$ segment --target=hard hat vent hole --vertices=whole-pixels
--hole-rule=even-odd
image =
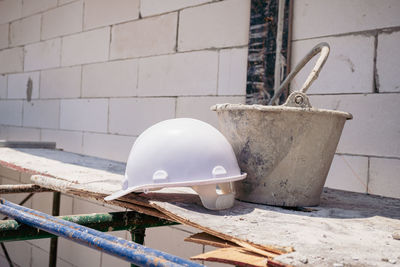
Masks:
[[[162,170],[157,170],[153,175],[153,182],[156,183],[167,182],[168,180],[168,173],[166,171]]]
[[[221,177],[225,176],[227,173],[226,169],[222,166],[218,165],[219,166],[215,166],[212,171],[212,174],[214,178]]]

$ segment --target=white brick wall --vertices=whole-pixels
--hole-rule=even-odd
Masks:
[[[6,73],[17,72],[22,71],[23,67],[23,49],[21,48],[14,48],[10,49],[0,50],[0,62],[7,62],[7,64],[0,64],[0,73]]]
[[[27,241],[27,242],[36,247],[41,249],[42,250],[47,252],[49,251],[50,243],[50,239],[39,239],[37,240],[31,240]]]
[[[400,26],[400,18],[398,15],[400,12],[400,2],[396,0],[383,0],[379,1],[371,0],[338,0],[334,1],[326,0],[295,0],[293,10],[293,38],[294,40],[345,33],[376,29],[396,26]]]
[[[156,249],[175,255],[179,255],[180,257],[189,258],[190,256],[197,255],[203,253],[203,246],[192,243],[187,242],[183,242],[183,240],[193,234],[193,233],[180,230],[174,227],[157,227],[155,228],[150,228],[146,230],[146,236],[145,245],[150,247]],[[174,239],[170,238],[172,236],[176,237]],[[194,232],[197,231],[193,228]]]
[[[238,103],[245,101],[250,0],[115,0],[2,0],[0,4],[0,75],[0,96],[0,137],[9,140],[56,141],[58,147],[68,151],[125,161],[133,142],[142,131],[158,121],[176,117],[195,117],[217,126],[216,114],[208,109],[212,104],[225,102]],[[364,192],[367,186],[370,193],[397,196],[398,181],[397,176],[400,157],[399,136],[399,80],[398,76],[399,6],[398,0],[337,0],[295,0],[294,5],[292,55],[291,64],[296,63],[313,45],[321,41],[328,41],[332,48],[330,57],[319,78],[309,91],[313,106],[353,112],[354,120],[347,122],[326,185],[331,187]],[[122,261],[63,240],[59,248],[59,266],[78,267],[120,265]],[[150,231],[145,239],[148,245],[186,257],[203,251],[203,246],[184,244],[182,240],[189,230],[175,227]],[[29,250],[19,262],[25,266],[42,266],[47,264],[49,240],[37,240],[23,243]],[[111,210],[91,202],[64,197],[62,202],[69,206],[67,213],[87,213]],[[25,101],[27,77],[33,75],[33,101]],[[23,175],[13,179],[1,178],[3,182],[29,182],[29,176]],[[34,201],[35,208],[47,209],[46,195],[39,201]],[[308,68],[291,84],[295,88],[304,81]],[[168,243],[159,242],[161,234]],[[21,197],[9,196],[17,202]]]
[[[143,132],[145,129],[158,122],[167,119],[175,118],[175,98],[136,98],[118,99],[110,99],[109,118],[109,132],[115,134],[123,134],[136,136]]]
[[[219,59],[218,82],[218,95],[243,95],[243,88],[246,88],[247,72],[247,55],[248,51],[247,46],[246,48],[234,49],[225,49],[220,51]]]
[[[83,67],[82,80],[82,97],[104,97],[108,96],[112,97],[125,96],[132,96],[137,95],[137,84],[138,64],[138,60],[125,60],[121,61],[116,61],[105,63],[91,64]]]
[[[39,97],[39,72],[29,72],[25,73],[11,74],[8,75],[8,79],[7,98],[12,99],[27,99],[27,98],[28,83],[30,79],[32,83],[32,91],[31,98],[34,99]]]
[[[100,266],[100,252],[79,244],[73,242],[63,238],[60,238],[58,242],[58,257],[67,262],[75,266]]]
[[[176,117],[184,117],[195,118],[200,120],[205,121],[211,124],[218,129],[218,121],[217,117],[216,112],[210,110],[210,107],[216,104],[221,103],[245,103],[245,96],[229,97],[223,97],[210,96],[206,97],[178,97],[177,104]]]
[[[0,27],[0,49],[2,49],[8,47],[9,41],[9,24],[1,24]]]
[[[335,155],[325,184],[325,187],[363,193],[367,193],[368,181],[368,158],[366,157],[351,156],[339,155]]]
[[[293,42],[292,53],[292,65],[294,66],[317,44],[324,41],[330,45],[331,49],[329,57],[318,78],[309,89],[307,93],[312,94],[354,93],[373,93],[374,63],[374,36],[366,36],[358,35],[356,36],[349,36],[325,38],[313,39]],[[297,90],[301,87],[311,71],[319,55],[317,55],[295,78],[291,84],[293,90]]]
[[[0,100],[0,114],[6,114],[6,116],[2,115],[1,117],[0,115],[0,124],[9,125],[20,126],[22,123],[22,105],[23,105],[22,101],[18,100]]]
[[[36,194],[32,197],[31,208],[33,209],[50,214],[52,211],[52,201],[48,201],[53,198],[53,193],[51,192],[47,192],[45,193]],[[61,195],[60,207],[60,211],[59,212],[61,216],[64,215],[68,215],[72,214],[73,210],[73,203],[72,198],[64,195]]]
[[[0,177],[17,181],[21,180],[20,179],[21,174],[17,171],[1,166],[0,169]]]
[[[179,24],[178,45],[178,50],[181,51],[195,50],[207,48],[222,47],[242,45],[246,45],[248,42],[250,12],[250,0],[228,0],[220,2],[187,9],[183,10],[180,14]]]
[[[85,0],[84,28],[89,29],[118,23],[135,19],[139,18],[139,0],[116,0],[112,1],[106,0]]]
[[[211,0],[165,0],[161,1],[155,0],[141,0],[141,14],[143,17],[148,16],[159,14],[160,14],[185,8],[187,7],[199,5],[205,3],[213,1]]]
[[[70,130],[74,130],[100,132],[106,132],[108,119],[107,120],[108,106],[108,100],[104,99],[77,99],[69,100],[65,99],[61,100],[60,113],[60,129]]]
[[[52,201],[48,201],[53,198],[53,193],[49,192],[44,192],[46,193],[36,194],[32,197],[31,209],[35,209],[48,214],[51,214],[52,210]]]
[[[6,98],[7,96],[7,76],[5,75],[0,75],[0,99]]]
[[[77,0],[58,0],[58,4],[59,6],[72,2]]]
[[[68,131],[58,130],[42,129],[41,132],[41,141],[56,142],[56,147],[68,151],[78,153],[82,153],[82,144],[83,136],[82,132],[76,131]]]
[[[394,166],[400,158],[399,133],[400,120],[397,106],[400,100],[398,43],[400,39],[399,29],[400,21],[396,15],[400,10],[400,2],[392,0],[375,1],[371,0],[330,1],[301,0],[294,1],[293,16],[292,68],[314,44],[324,41],[331,45],[331,54],[318,79],[308,91],[311,95],[311,103],[316,107],[348,111],[353,114],[354,119],[346,123],[337,151],[341,154],[336,156],[328,176],[327,186],[361,192],[365,192],[368,187],[368,193],[399,197],[393,188],[397,186],[396,168]],[[310,63],[298,76],[291,85],[293,90],[299,88],[312,67]],[[362,187],[360,180],[366,185]]]
[[[66,66],[86,63],[90,63],[102,61],[106,61],[108,58],[109,49],[110,31],[110,27],[99,29],[65,37],[63,38],[62,53],[62,58],[61,62],[62,66]]]
[[[28,127],[51,128],[59,128],[59,118],[60,100],[34,100],[29,102],[24,102],[23,122],[23,126]]]
[[[49,253],[48,252],[36,247],[32,247],[32,267],[37,267],[48,266],[49,257]],[[64,261],[60,259],[58,259],[56,263],[57,267],[73,267],[73,265]]]
[[[21,45],[40,41],[41,21],[41,15],[33,15],[35,16],[28,17],[11,23],[10,28],[10,45],[13,46]]]
[[[62,6],[44,13],[42,21],[42,32],[41,39],[47,39],[82,31],[82,23],[83,3],[80,1]]]
[[[22,4],[22,0],[3,0],[5,1],[0,1],[0,24],[6,23],[19,18],[21,17]]]
[[[32,264],[31,266],[39,267],[40,266],[48,266],[49,256],[49,254],[41,249],[36,247],[32,247]]]
[[[81,86],[81,66],[75,67],[69,67],[56,69],[46,70],[41,72],[40,81],[40,98],[78,98],[82,92],[80,92]]]
[[[30,266],[35,267],[48,266],[49,257],[49,253],[48,252],[41,249],[33,246],[32,249],[32,265]],[[73,267],[73,265],[62,260],[58,259],[56,263],[57,267]]]
[[[392,33],[383,33],[378,36],[377,61],[377,71],[379,82],[380,88],[380,92],[400,92],[400,78],[399,74],[400,66],[400,46],[392,44],[400,44],[400,32],[396,32]]]
[[[374,194],[392,197],[400,198],[400,181],[399,177],[400,169],[400,160],[398,159],[370,158],[370,178],[368,190],[369,193]]]
[[[172,55],[146,58],[140,60],[138,92],[140,96],[163,96],[186,95],[216,95],[217,81],[218,57],[218,53],[214,51],[203,51],[199,52],[181,53]]]
[[[84,133],[83,138],[83,153],[88,155],[120,161],[122,162],[126,162],[128,158],[130,150],[136,138],[136,137],[105,134],[89,133]]]
[[[30,266],[31,252],[31,247],[27,242],[23,241],[17,241],[15,242],[7,242],[6,246],[9,254],[10,258],[12,258],[14,262],[20,266]]]
[[[0,129],[1,134],[1,138],[12,141],[40,141],[40,129],[22,127],[4,126],[3,125]]]
[[[37,43],[25,46],[24,69],[26,71],[44,69],[56,67],[60,66],[61,38],[52,39],[47,41]]]
[[[102,259],[101,257],[102,263],[101,267],[115,266],[122,267],[127,267],[131,266],[130,263],[129,263],[125,261],[107,254],[103,253],[102,254]],[[122,237],[125,239],[127,238]]]
[[[114,26],[112,31],[111,54],[111,59],[119,58],[140,57],[144,56],[165,54],[174,52],[176,44],[177,13],[171,13],[169,14],[135,21]]]
[[[400,157],[400,142],[395,142],[400,139],[400,109],[397,108],[400,101],[400,94],[369,94],[365,95],[343,95],[321,96],[311,96],[311,104],[316,107],[330,109],[335,109],[349,112],[353,114],[354,118],[346,122],[341,139],[338,146],[338,152],[360,155]]]
[[[114,210],[106,208],[102,205],[95,201],[87,201],[80,198],[74,198],[73,206],[73,210],[75,214],[84,214],[95,213],[110,212]]]
[[[57,6],[57,0],[23,0],[23,4],[22,9],[23,16],[25,16],[36,13],[48,10],[48,9],[53,8]]]
[[[9,264],[5,256],[4,257],[2,252],[0,258],[0,266],[5,266],[9,265]]]

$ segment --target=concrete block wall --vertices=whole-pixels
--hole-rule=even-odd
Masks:
[[[294,0],[292,55],[293,66],[316,44],[323,41],[331,45],[331,52],[328,60],[318,79],[307,92],[311,97],[311,104],[316,107],[346,111],[353,114],[354,120],[347,121],[326,183],[328,187],[400,198],[400,177],[399,173],[400,159],[400,62],[400,19],[396,14],[400,14],[400,2],[393,0],[374,1],[370,0],[333,1],[325,0]],[[292,89],[300,88],[316,59],[297,76],[292,85]]]
[[[208,109],[212,104],[224,102],[244,102],[245,96],[250,0],[207,1],[203,0],[154,2],[149,0],[131,0],[105,1],[79,0],[71,1],[42,0],[38,1],[2,1],[0,28],[0,62],[7,62],[0,65],[0,137],[5,139],[55,141],[58,147],[69,151],[88,154],[121,161],[126,161],[130,145],[143,130],[157,122],[169,118],[189,116],[202,119],[217,126],[216,115]],[[106,145],[115,149],[105,149]],[[204,12],[208,14],[207,18],[203,16]]]
[[[0,4],[0,138],[9,140],[54,141],[64,150],[126,162],[131,145],[143,130],[161,120],[177,117],[195,117],[217,126],[216,115],[208,109],[212,104],[227,102],[236,103],[245,101],[247,49],[250,6],[250,0],[115,0],[2,0]],[[400,5],[397,0],[337,0],[295,0],[293,11],[292,62],[293,66],[315,44],[322,41],[329,42],[332,48],[330,58],[319,78],[309,91],[313,106],[351,112],[355,118],[346,124],[326,185],[330,187],[395,197],[400,197],[400,179],[398,173],[400,164],[400,131],[399,126],[400,82],[399,77]],[[178,226],[148,230],[146,245],[184,257],[209,250],[209,247],[182,243],[184,238],[196,229]],[[116,259],[64,240],[60,242],[58,266],[93,266],[128,265]],[[42,266],[47,264],[49,240],[7,243],[17,266]],[[62,196],[63,210],[66,214],[110,211],[110,207],[76,198]],[[14,173],[0,168],[1,183],[28,183],[29,176]],[[26,205],[49,212],[50,194],[39,194]],[[298,88],[310,70],[310,65],[292,83],[293,89]],[[8,195],[9,200],[19,202],[24,195]],[[0,266],[6,266],[4,257],[0,254]],[[128,238],[126,231],[116,234]]]
[[[237,103],[245,101],[248,32],[249,28],[250,0],[167,0],[163,1],[145,0],[0,0],[0,139],[34,141],[53,141],[63,150],[125,162],[136,137],[149,126],[162,120],[178,117],[191,117],[200,119],[217,126],[217,117],[208,107],[217,103],[232,102]],[[206,251],[204,246],[184,243],[182,239],[197,231],[191,227],[175,226],[148,230],[145,242],[149,246],[186,258]],[[125,262],[65,240],[59,240],[58,266],[129,266]],[[46,266],[48,261],[49,240],[37,240],[7,243],[17,266]],[[74,214],[111,211],[110,207],[76,198],[62,196],[63,214]],[[38,194],[26,205],[50,213],[51,194]],[[2,184],[11,183],[29,182],[29,176],[10,172],[3,168],[0,172]],[[8,195],[9,199],[18,202],[24,195]],[[128,232],[119,232],[118,236],[130,239]],[[0,266],[6,266],[4,255],[0,255]]]

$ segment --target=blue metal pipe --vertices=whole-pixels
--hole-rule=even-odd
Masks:
[[[166,253],[142,246],[136,243],[100,232],[91,228],[85,227],[66,220],[60,219],[39,211],[30,209],[13,203],[6,200],[0,199],[1,203],[10,207],[32,214],[42,217],[49,221],[69,227],[72,227],[76,229],[96,236],[110,241],[118,243],[124,246],[129,247],[133,249],[140,249],[147,253],[161,257],[169,261],[174,262],[178,264],[186,266],[186,264],[190,263],[190,266],[200,267],[201,265]]]
[[[139,266],[184,266],[197,267],[204,266],[199,264],[183,259],[155,250],[121,239],[99,232],[98,231],[56,218],[46,214],[17,205],[0,198],[0,212],[5,214],[15,219],[20,222],[43,230],[48,232],[71,240],[78,243],[103,251],[107,253],[124,259]]]

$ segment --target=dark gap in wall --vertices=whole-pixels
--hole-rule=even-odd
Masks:
[[[278,8],[279,0],[251,0],[251,7],[249,41],[248,66],[247,72],[246,101],[247,104],[267,104],[273,95],[276,41],[278,16]],[[291,0],[286,0],[285,4],[282,54],[285,59],[286,65],[284,68],[284,77],[286,77],[288,69],[288,56],[290,20],[290,10]],[[281,97],[281,103],[287,96],[287,92],[284,92]]]
[[[31,101],[33,88],[33,83],[31,78],[30,76],[27,82],[27,91],[26,89],[27,101],[29,102]]]
[[[374,93],[379,93],[379,88],[380,86],[379,81],[379,77],[377,69],[377,58],[378,40],[378,33],[375,33],[374,36],[374,54],[373,65],[374,63],[373,69],[374,73],[373,82],[373,87]]]

